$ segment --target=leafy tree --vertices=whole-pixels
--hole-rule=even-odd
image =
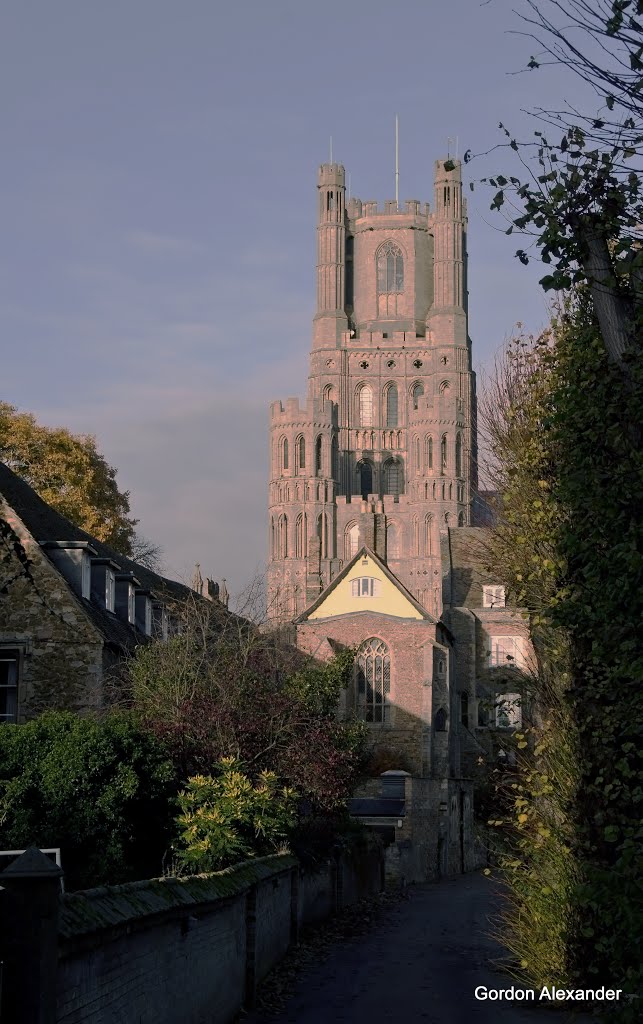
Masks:
[[[276,773],[264,770],[253,781],[245,774],[241,762],[232,757],[219,759],[214,777],[200,775],[189,779],[187,786],[179,795],[178,801],[181,812],[177,820],[180,831],[178,841],[174,848],[178,862],[194,873],[217,870],[248,857],[272,853],[285,843],[297,820],[297,793],[288,787],[280,787]]]
[[[130,517],[129,493],[119,491],[116,481],[116,472],[97,450],[95,439],[88,435],[76,435],[63,428],[51,428],[40,425],[32,414],[19,412],[17,408],[5,402],[0,402],[0,459],[37,491],[40,497],[72,522],[124,555],[130,555],[137,521]]]
[[[117,714],[100,721],[66,712],[48,712],[25,725],[4,725],[0,730],[0,845],[5,849],[23,848],[35,844],[42,847],[60,847],[67,888],[75,889],[159,875],[172,833],[173,803],[178,787],[175,770],[162,745],[130,715]]]

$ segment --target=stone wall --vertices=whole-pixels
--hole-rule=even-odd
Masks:
[[[383,851],[378,843],[367,840],[323,865],[317,872],[305,871],[294,857],[285,854],[253,860],[213,874],[183,878],[164,878],[56,896],[59,872],[35,849],[17,860],[9,899],[0,887],[0,957],[11,967],[16,922],[9,913],[18,898],[22,917],[31,921],[19,956],[39,965],[28,985],[18,984],[18,969],[7,969],[0,1014],[10,1024],[39,1024],[45,1020],[58,1024],[101,1024],[105,1021],[151,1024],[229,1024],[242,1008],[253,1006],[257,984],[283,956],[303,925],[325,919],[334,911],[383,888]],[[21,875],[19,862],[29,856],[39,858],[45,874],[36,880],[31,862]],[[57,912],[50,908],[40,921],[44,885],[49,885]],[[32,1016],[23,1004],[28,994],[31,1006],[39,1007],[44,1016]],[[10,884],[9,871],[0,874],[0,886]]]

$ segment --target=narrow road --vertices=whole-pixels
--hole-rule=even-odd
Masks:
[[[380,923],[370,934],[338,943],[326,961],[303,971],[283,1011],[273,1017],[254,1013],[245,1017],[244,1024],[407,1024],[422,1022],[436,1024],[560,1024],[571,1019],[571,1008],[583,1006],[572,1002],[566,1010],[544,1010],[550,1004],[538,1001],[538,991],[533,1002],[503,1001],[479,1001],[473,996],[477,985],[493,989],[508,989],[515,982],[493,965],[503,952],[489,936],[489,920],[499,906],[496,884],[477,872],[451,881],[413,888],[409,899],[395,905],[388,920]],[[594,1018],[587,1014],[573,1017],[575,1024],[593,1024]]]

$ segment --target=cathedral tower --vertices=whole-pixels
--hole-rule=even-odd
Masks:
[[[321,165],[318,178],[317,299],[306,403],[293,399],[271,404],[268,603],[270,617],[288,620],[309,606],[364,543],[377,553],[428,612],[441,615],[440,534],[448,527],[471,525],[472,492],[475,487],[475,384],[467,326],[466,204],[462,197],[461,161],[446,159],[435,162],[434,206],[407,199],[402,210],[396,202],[345,201],[345,169],[336,163]]]

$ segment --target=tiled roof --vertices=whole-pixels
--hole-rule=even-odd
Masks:
[[[0,494],[21,519],[27,529],[38,542],[53,541],[82,541],[90,543],[100,558],[110,558],[120,566],[122,572],[133,572],[143,588],[153,591],[155,596],[169,600],[183,601],[196,596],[192,590],[184,585],[155,573],[122,555],[76,526],[41,499],[31,487],[4,464],[0,461]],[[145,640],[143,635],[134,628],[88,600],[81,600],[86,612],[108,643],[129,650]]]

